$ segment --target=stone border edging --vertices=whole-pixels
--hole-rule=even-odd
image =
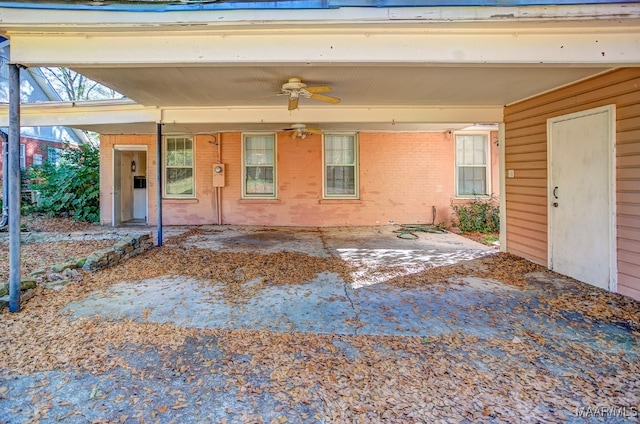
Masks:
[[[120,240],[111,247],[94,252],[88,256],[81,265],[79,260],[75,265],[87,271],[93,271],[115,265],[123,260],[137,255],[154,247],[153,235],[150,233],[134,236],[128,236]]]
[[[86,257],[56,264],[49,269],[49,273],[45,270],[35,270],[27,277],[21,279],[21,303],[33,297],[36,284],[43,284],[46,289],[60,290],[73,281],[81,279],[77,270],[80,269],[90,272],[113,266],[122,261],[151,249],[155,246],[152,233],[128,234],[117,241],[113,246],[93,252]],[[9,299],[8,292],[8,283],[0,285],[0,309],[8,304]]]

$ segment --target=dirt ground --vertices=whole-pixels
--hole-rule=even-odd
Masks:
[[[189,239],[217,235],[199,230],[166,241],[164,248],[154,249],[117,266],[84,276],[83,281],[56,292],[40,289],[19,314],[0,311],[0,423],[184,423],[188,422],[253,423],[380,423],[637,422],[640,399],[640,303],[567,279],[529,262],[502,253],[452,265],[431,268],[394,278],[367,290],[389,300],[400,292],[425,294],[408,307],[442,315],[451,331],[437,335],[428,328],[418,329],[418,336],[287,332],[248,328],[201,328],[154,322],[151,308],[140,310],[138,318],[73,317],[63,308],[124,281],[135,281],[169,275],[190,277],[203,288],[216,281],[214,300],[235,309],[272,287],[303,288],[322,273],[333,273],[349,284],[355,265],[336,256],[318,257],[298,252],[243,253],[218,252],[189,245]],[[389,303],[381,302],[371,312],[401,327],[402,316],[392,314]],[[474,316],[481,317],[495,330],[487,337],[468,332]],[[456,302],[457,313],[438,299]],[[389,269],[368,269],[370,273],[388,274]],[[175,306],[192,310],[195,305],[185,302]],[[491,287],[474,287],[484,280]]]

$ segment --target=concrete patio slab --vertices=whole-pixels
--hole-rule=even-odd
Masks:
[[[254,228],[206,226],[195,228],[167,228],[165,246],[100,273],[85,287],[71,285],[63,290],[46,292],[22,318],[31,331],[56,324],[38,338],[39,356],[20,350],[21,354],[52,365],[32,374],[0,369],[0,417],[10,417],[6,422],[76,423],[93,422],[298,422],[305,423],[354,422],[428,423],[433,422],[487,423],[520,422],[615,423],[637,422],[640,396],[640,306],[630,300],[585,285],[452,234],[420,234],[417,240],[398,240],[391,227],[349,228]],[[348,274],[341,268],[317,271],[300,281],[281,275],[319,261],[326,266],[347,263]],[[166,269],[153,261],[174,262]],[[21,356],[5,355],[4,360],[20,360]],[[145,277],[145,268],[159,267]]]

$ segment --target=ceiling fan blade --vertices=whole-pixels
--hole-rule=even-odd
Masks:
[[[310,93],[322,93],[331,92],[333,91],[331,87],[325,86],[310,86],[312,87],[307,87],[304,89]]]
[[[325,95],[312,93],[310,97],[312,99],[321,101],[329,103],[336,104],[340,103],[341,100],[339,98],[328,96]]]
[[[306,132],[313,134],[323,135],[321,134],[323,134],[322,130],[321,130],[317,128],[306,128]]]
[[[290,97],[289,100],[288,105],[288,109],[289,111],[294,110],[298,108],[298,104],[299,98],[297,97]]]
[[[269,98],[274,97],[281,96],[285,94],[283,93],[274,93],[276,94],[272,94],[249,99],[246,101],[255,101]]]

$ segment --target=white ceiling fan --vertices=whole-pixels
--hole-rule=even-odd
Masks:
[[[288,110],[294,110],[298,108],[299,97],[302,97],[333,104],[338,104],[341,100],[335,97],[325,95],[319,93],[327,93],[333,91],[331,87],[325,86],[308,86],[302,82],[300,78],[289,78],[287,82],[282,85],[280,93],[276,95],[285,95],[289,96],[288,106]]]
[[[283,131],[290,132],[290,137],[293,139],[299,137],[304,140],[308,134],[316,134],[321,135],[324,133],[320,129],[314,128],[308,128],[305,124],[297,123],[296,124],[292,124],[290,128],[283,129]]]

